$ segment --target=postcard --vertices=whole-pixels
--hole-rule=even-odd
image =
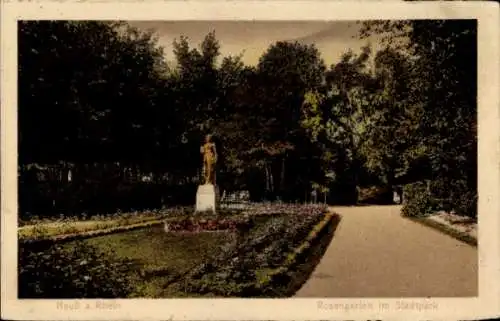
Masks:
[[[499,315],[499,108],[499,6],[492,2],[183,1],[159,2],[9,2],[2,3],[1,90],[2,318],[16,320],[184,320],[487,319]]]

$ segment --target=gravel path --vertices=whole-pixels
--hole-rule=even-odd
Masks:
[[[307,282],[297,293],[295,297],[461,297],[478,296],[478,257],[477,248],[465,244],[436,230],[400,217],[400,206],[365,206],[363,207],[333,207],[332,210],[340,214],[342,218],[334,237],[324,256]]]

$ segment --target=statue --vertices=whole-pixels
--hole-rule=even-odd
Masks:
[[[203,170],[204,184],[210,184],[215,185],[215,167],[217,160],[217,153],[215,144],[212,141],[212,136],[208,134],[205,138],[205,143],[200,149],[200,153],[203,154]]]
[[[203,212],[210,211],[214,213],[217,211],[220,202],[219,191],[215,181],[216,179],[216,171],[215,169],[218,156],[215,145],[212,141],[212,136],[208,134],[205,138],[205,143],[200,148],[200,152],[203,156],[203,184],[198,186],[198,189],[196,197],[196,212]]]

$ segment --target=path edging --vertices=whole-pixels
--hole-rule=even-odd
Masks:
[[[324,218],[318,223],[314,226],[308,235],[302,243],[298,246],[290,253],[285,261],[282,266],[271,271],[264,276],[262,281],[259,283],[259,287],[262,289],[272,283],[278,278],[285,275],[290,269],[298,260],[299,257],[307,250],[308,250],[324,229],[332,222],[334,218],[340,218],[339,214],[330,212],[331,213],[326,213]]]

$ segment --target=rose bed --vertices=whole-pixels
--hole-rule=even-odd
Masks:
[[[165,232],[193,232],[216,231],[235,231],[248,225],[251,222],[247,219],[198,219],[189,218],[178,221],[170,222],[165,222]]]

